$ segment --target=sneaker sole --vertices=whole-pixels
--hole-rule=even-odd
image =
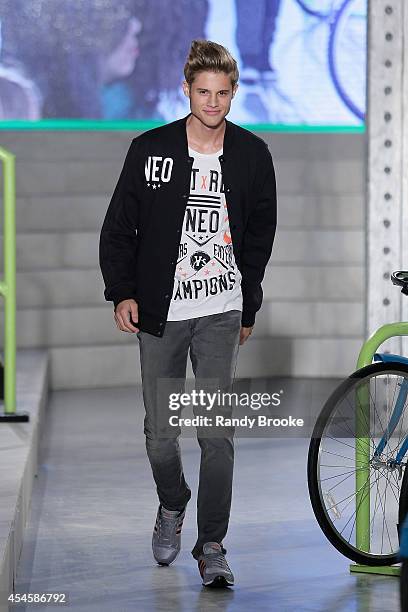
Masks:
[[[154,557],[157,563],[162,566],[168,566],[172,564],[176,560],[179,555],[181,551],[179,550],[174,558],[171,562],[167,562],[159,561]]]
[[[223,576],[215,576],[215,577],[210,580],[211,581],[205,582],[203,580],[203,585],[206,586],[216,588],[221,588],[229,586],[234,586],[234,582],[229,581],[228,579]]]

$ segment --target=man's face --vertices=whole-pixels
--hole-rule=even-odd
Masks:
[[[222,122],[230,110],[231,101],[235,94],[238,87],[237,83],[233,91],[230,76],[223,72],[216,73],[208,71],[204,71],[197,74],[190,88],[185,80],[183,83],[183,89],[186,96],[190,98],[190,105],[191,113],[205,125],[212,128],[218,127]]]

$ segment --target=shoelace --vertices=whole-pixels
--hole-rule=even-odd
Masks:
[[[174,531],[176,530],[180,517],[170,518],[160,515],[158,522],[158,532],[160,538],[164,540],[171,540]]]
[[[227,561],[225,557],[222,553],[218,552],[220,553],[212,554],[210,556],[210,561],[211,565],[213,563],[218,566],[230,572],[231,571],[228,565]]]

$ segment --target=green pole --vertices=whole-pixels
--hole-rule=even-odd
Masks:
[[[0,147],[0,158],[3,163],[4,187],[3,191],[4,211],[3,246],[4,281],[0,283],[0,292],[4,297],[4,410],[6,415],[15,413],[16,409],[16,233],[15,210],[15,156],[9,152]]]
[[[367,383],[358,388],[356,395],[357,402],[355,419],[356,435],[355,457],[356,473],[356,543],[358,549],[368,552],[370,551],[369,519],[370,515],[370,448],[369,429],[370,415],[369,388]]]
[[[367,386],[358,389],[357,398],[356,427],[356,447],[355,451],[356,471],[356,547],[369,553],[370,547],[370,452],[369,437],[366,433],[370,415],[369,410],[369,395]],[[373,357],[380,345],[391,337],[408,335],[408,322],[398,322],[385,325],[376,330],[362,346],[357,363],[357,370],[372,363]]]

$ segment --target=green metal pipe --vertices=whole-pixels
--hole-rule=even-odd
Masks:
[[[3,172],[4,186],[3,191],[4,213],[3,244],[4,279],[0,284],[0,294],[4,296],[4,413],[9,414],[14,414],[16,410],[16,253],[15,188],[15,156],[11,153],[0,147],[0,158],[3,163]]]

